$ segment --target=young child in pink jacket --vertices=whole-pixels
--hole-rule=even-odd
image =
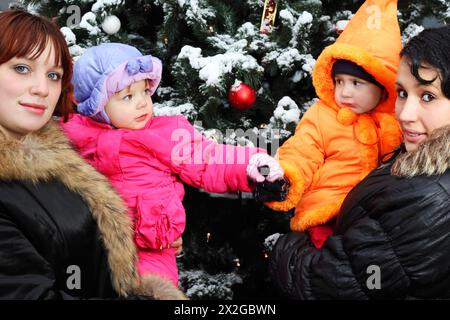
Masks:
[[[178,283],[178,273],[173,243],[180,238],[185,227],[185,211],[182,204],[184,189],[182,182],[211,192],[252,191],[252,182],[274,181],[282,178],[284,173],[278,162],[261,149],[218,144],[203,137],[183,116],[169,116],[153,117],[152,110],[153,106],[151,98],[161,79],[162,64],[160,60],[149,55],[144,56],[134,47],[116,43],[107,43],[88,49],[76,62],[72,81],[79,114],[72,115],[67,123],[61,123],[64,130],[76,148],[86,160],[107,177],[125,200],[134,221],[135,237],[138,253],[138,270],[141,274],[156,273],[169,278],[177,287]],[[268,166],[270,170],[266,178],[261,175],[258,168]]]

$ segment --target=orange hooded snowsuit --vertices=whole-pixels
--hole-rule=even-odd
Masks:
[[[400,29],[397,20],[397,1],[387,0],[367,0],[353,17],[335,43],[325,48],[317,60],[313,73],[313,83],[320,100],[308,109],[298,124],[294,135],[285,142],[277,151],[277,155],[287,177],[292,185],[285,201],[266,203],[271,208],[278,211],[288,211],[296,206],[295,215],[290,221],[291,230],[303,231],[315,226],[324,224],[337,216],[341,205],[348,192],[371,171],[378,166],[383,155],[393,151],[402,141],[401,131],[394,115],[396,95],[395,83],[401,45]],[[334,97],[334,83],[331,73],[333,63],[338,59],[349,60],[361,66],[385,87],[389,97],[382,101],[370,112],[358,115],[348,108],[340,108],[336,103]]]

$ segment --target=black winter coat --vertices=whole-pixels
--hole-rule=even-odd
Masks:
[[[0,134],[0,299],[62,299],[136,297],[140,295],[160,299],[181,299],[185,296],[168,281],[156,276],[138,277],[135,266],[136,252],[133,240],[132,224],[121,199],[105,178],[84,161],[71,147],[56,123],[52,122],[37,132],[29,134],[21,141],[7,138]]]
[[[299,299],[394,299],[417,298],[450,298],[450,125],[439,130],[415,151],[404,152],[389,163],[381,166],[370,174],[349,193],[342,207],[333,236],[329,238],[321,249],[317,249],[311,244],[308,236],[304,233],[289,233],[279,238],[271,254],[270,261],[270,272],[275,285],[290,298]]]

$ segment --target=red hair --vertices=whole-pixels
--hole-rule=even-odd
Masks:
[[[55,65],[63,68],[62,84],[61,93],[55,109],[55,114],[63,117],[65,122],[67,120],[69,113],[73,112],[73,104],[72,100],[73,94],[73,89],[71,83],[73,68],[72,60],[65,39],[58,26],[53,22],[43,17],[33,15],[24,11],[16,10],[0,12],[0,65],[15,57],[35,59],[44,51],[49,41],[53,44],[55,52]]]

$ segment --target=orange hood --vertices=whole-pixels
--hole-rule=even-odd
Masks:
[[[395,105],[396,95],[395,85],[397,68],[400,60],[400,52],[402,47],[400,30],[397,17],[397,0],[367,0],[355,14],[335,43],[325,48],[318,58],[313,71],[313,84],[320,99],[338,112],[339,107],[335,104],[334,93],[334,84],[331,73],[333,64],[337,59],[349,60],[361,66],[386,88],[388,94],[388,99],[379,104],[373,111],[393,113]]]

